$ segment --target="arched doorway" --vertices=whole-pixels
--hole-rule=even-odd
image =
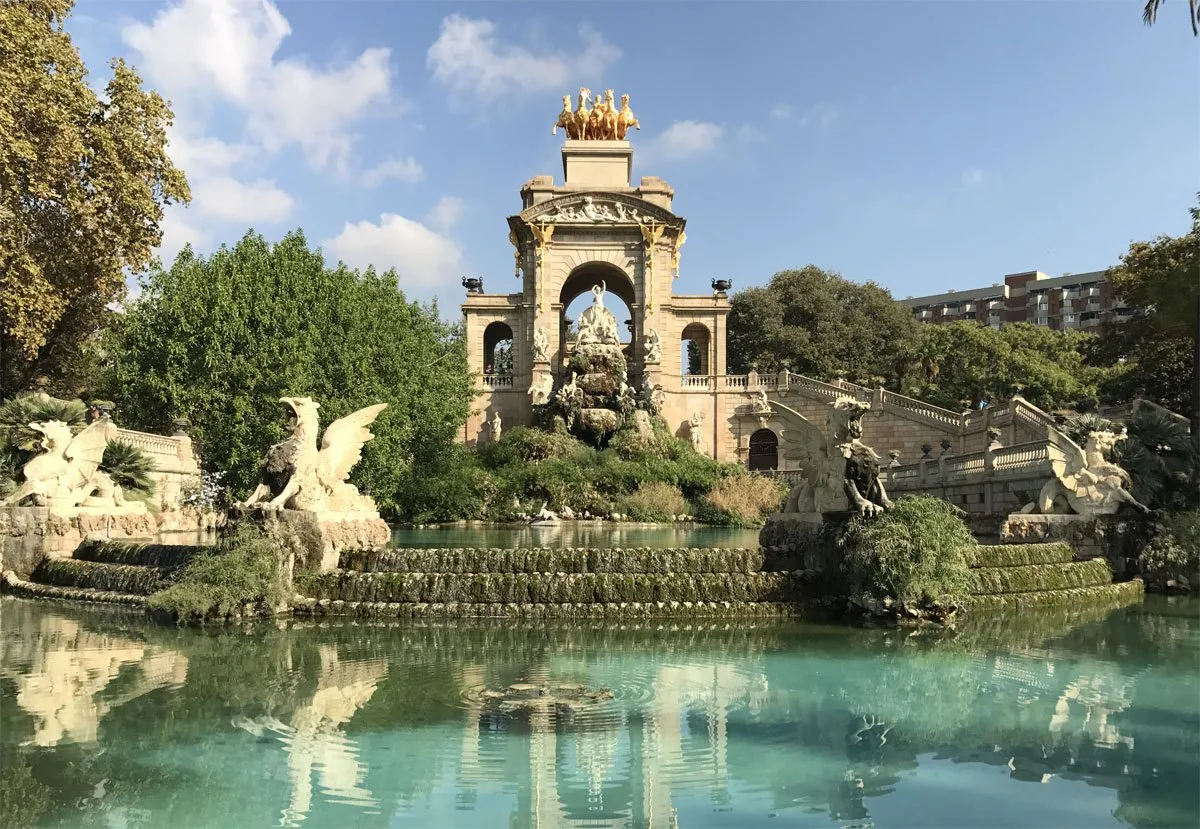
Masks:
[[[602,262],[588,262],[574,269],[567,277],[560,292],[560,341],[563,345],[562,357],[566,359],[572,349],[576,333],[576,325],[579,315],[594,302],[591,293],[592,288],[603,284],[605,291],[605,306],[616,316],[619,337],[627,360],[632,358],[631,345],[637,326],[633,311],[636,297],[633,283],[625,273],[613,265]]]
[[[772,430],[765,428],[761,428],[753,433],[750,438],[749,449],[749,471],[774,470],[778,468],[778,438]]]
[[[486,376],[496,376],[511,377],[514,371],[513,360],[513,333],[511,327],[505,322],[491,322],[484,331],[484,360],[483,371]]]

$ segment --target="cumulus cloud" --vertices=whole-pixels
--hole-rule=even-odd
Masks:
[[[248,183],[239,181],[231,176],[224,175],[202,178],[193,188],[193,198],[200,212],[215,219],[249,225],[257,223],[277,223],[288,217],[293,209],[293,199],[271,181],[261,179]]]
[[[410,156],[403,158],[388,158],[377,166],[366,171],[363,175],[363,184],[368,187],[373,187],[377,186],[385,181],[393,179],[407,183],[414,183],[422,178],[424,173],[422,165]]]
[[[347,222],[338,235],[321,243],[324,249],[349,266],[360,270],[373,265],[378,272],[394,267],[399,275],[399,287],[409,293],[431,294],[441,287],[448,287],[459,274],[462,256],[460,247],[444,234],[424,224],[396,214],[384,213],[377,224],[366,220],[356,223]]]
[[[461,214],[463,205],[462,200],[453,196],[443,196],[429,212],[425,218],[425,223],[442,233],[449,233],[452,229]]]
[[[724,135],[724,126],[714,123],[685,120],[674,122],[660,134],[648,142],[642,152],[643,158],[649,156],[654,162],[684,160],[715,150]]]
[[[810,127],[824,130],[832,126],[840,118],[840,112],[833,106],[823,103],[818,103],[807,109],[801,117],[799,122],[802,127]]]
[[[778,103],[771,108],[770,113],[771,117],[777,120],[788,120],[794,115],[795,109],[793,105],[786,103]]]
[[[985,174],[983,170],[977,167],[970,167],[961,173],[961,181],[964,186],[977,186],[983,183],[985,178]]]
[[[536,53],[528,49],[502,41],[497,37],[495,24],[488,19],[474,19],[455,14],[443,19],[439,36],[427,52],[427,62],[435,80],[460,96],[481,98],[515,92],[538,92],[563,89],[583,78],[598,78],[609,65],[619,59],[621,51],[587,26],[580,29],[582,48],[564,52]]]

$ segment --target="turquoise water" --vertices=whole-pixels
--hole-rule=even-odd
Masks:
[[[1034,617],[975,623],[950,636],[795,623],[566,625],[292,623],[239,630],[187,630],[147,626],[139,614],[5,599],[0,604],[0,824],[66,827],[880,827],[1194,827],[1200,823],[1200,604],[1158,601],[1106,615]]]
[[[520,525],[477,523],[439,526],[417,529],[393,528],[392,546],[411,548],[495,548],[514,549],[538,547],[610,548],[615,547],[635,548],[639,547],[666,548],[700,547],[705,548],[758,548],[759,529],[738,529],[689,524],[637,524],[594,521],[567,521],[557,524]]]

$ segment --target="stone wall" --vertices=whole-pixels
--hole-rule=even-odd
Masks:
[[[155,484],[154,502],[160,509],[167,510],[179,508],[182,488],[198,480],[200,470],[191,439],[186,435],[165,436],[119,428],[117,438],[131,444],[150,457],[154,464],[154,470],[151,477]]]

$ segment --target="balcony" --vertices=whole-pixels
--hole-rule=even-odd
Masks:
[[[514,384],[514,379],[512,374],[483,374],[482,379],[484,388],[490,389],[513,388]]]

